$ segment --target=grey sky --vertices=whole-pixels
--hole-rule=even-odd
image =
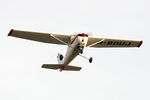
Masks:
[[[150,66],[149,62],[150,50],[149,44],[150,22],[150,0],[0,0],[0,25],[1,29],[0,34],[0,43],[1,47],[0,52],[0,99],[3,100],[53,100],[117,100],[150,100]],[[94,60],[92,64],[89,64],[85,59],[78,57],[70,64],[83,67],[80,72],[60,72],[41,68],[42,64],[51,63],[49,64],[57,63],[56,57],[58,52],[62,53],[66,53],[66,46],[55,45],[20,39],[6,36],[11,28],[23,30],[59,33],[70,34],[74,34],[74,32],[80,32],[93,33],[94,36],[100,37],[121,38],[128,39],[143,40],[144,44],[139,48],[116,48],[118,49],[102,48],[97,49],[91,48],[87,48],[83,53],[89,57],[93,56]]]

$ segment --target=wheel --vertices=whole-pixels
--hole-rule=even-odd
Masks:
[[[80,53],[83,54],[83,50],[81,50]]]
[[[94,58],[90,57],[89,62],[90,63],[92,63],[93,59]]]
[[[63,60],[63,55],[61,55],[59,56],[60,60]]]
[[[79,48],[80,48],[79,44],[78,47]]]

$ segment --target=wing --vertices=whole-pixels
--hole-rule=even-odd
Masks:
[[[59,44],[63,44],[66,43],[66,45],[69,41],[70,42],[71,35],[70,37],[70,35],[66,35],[58,34],[48,33],[34,32],[27,31],[13,30],[13,29],[9,32],[8,36],[11,36],[25,39],[37,41],[47,43]]]
[[[93,37],[89,37],[88,39],[87,48],[88,46],[91,47],[95,47],[99,48],[104,47],[140,47],[143,41],[141,40],[142,41],[134,40],[129,40],[119,39],[115,39],[101,38]]]

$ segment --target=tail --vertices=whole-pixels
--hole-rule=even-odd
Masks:
[[[52,69],[55,70],[60,69],[60,71],[65,70],[68,71],[80,71],[81,69],[81,67],[72,66],[68,65],[65,66],[64,69],[61,68],[63,64],[64,60],[63,58],[64,58],[62,54],[58,53],[57,60],[58,60],[58,64],[44,64],[43,63],[42,68]],[[61,70],[61,69],[62,69],[63,70]]]

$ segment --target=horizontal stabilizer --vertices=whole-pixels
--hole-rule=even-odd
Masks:
[[[81,69],[81,67],[73,66],[68,65],[68,66],[65,67],[64,70],[71,71],[80,71]]]
[[[61,68],[61,64],[43,64],[42,67],[43,68],[51,69],[56,70]],[[81,67],[72,66],[68,65],[69,66],[64,66],[66,67],[62,70],[71,71],[80,71],[81,69]]]
[[[58,64],[44,64],[43,63],[42,68],[54,69],[55,70],[60,69],[60,66],[62,65]]]

